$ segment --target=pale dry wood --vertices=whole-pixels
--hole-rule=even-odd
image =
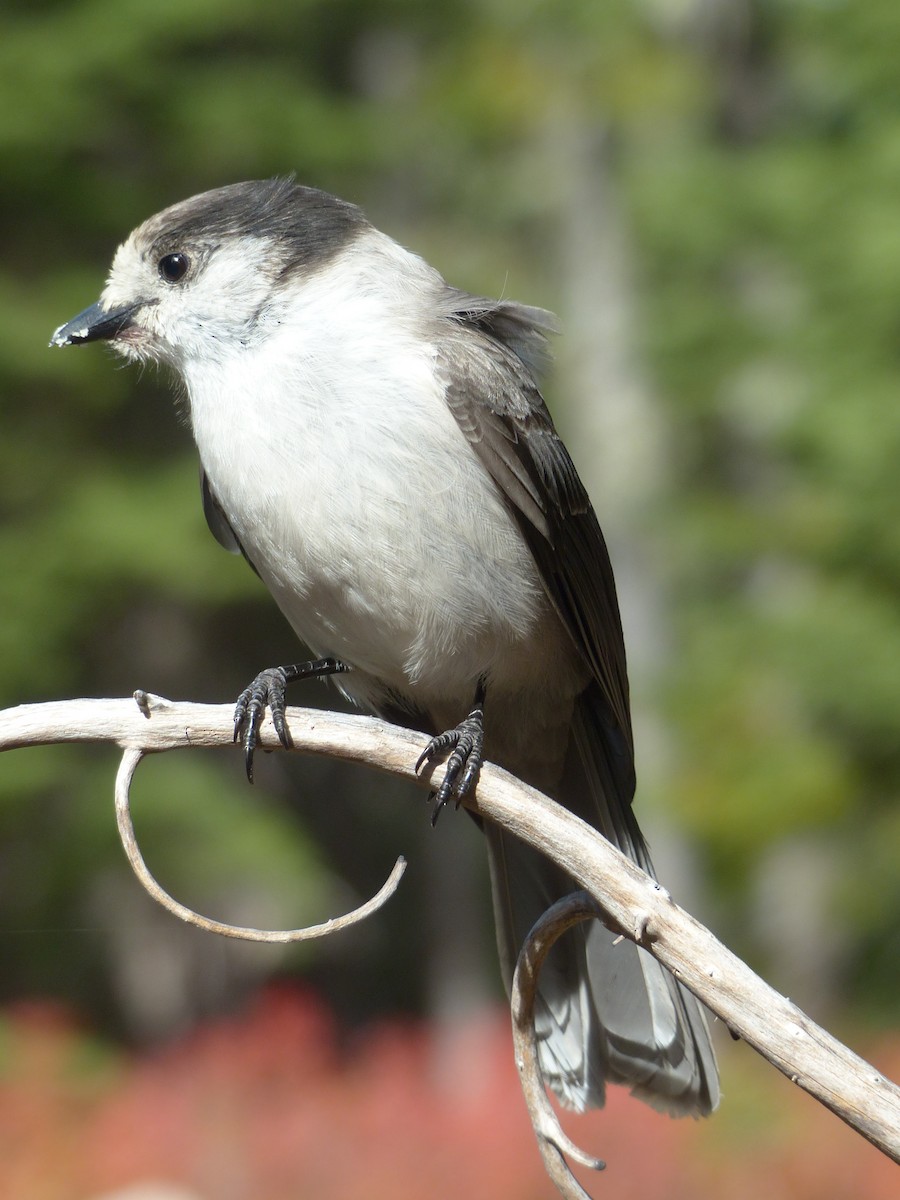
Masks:
[[[529,842],[563,866],[600,905],[607,923],[647,948],[738,1035],[780,1070],[894,1160],[900,1162],[900,1089],[809,1019],[801,1010],[766,984],[697,921],[678,907],[665,891],[576,816],[496,767],[484,767],[472,808]],[[0,749],[59,742],[113,741],[125,750],[158,751],[195,746],[224,746],[232,744],[231,707],[171,702],[140,692],[130,700],[79,700],[24,706],[0,713]],[[359,762],[406,778],[415,778],[413,767],[425,739],[371,718],[291,708],[288,718],[296,750]],[[261,730],[261,745],[279,748],[269,719]]]
[[[385,904],[395,893],[406,868],[404,856],[398,857],[385,883],[370,900],[343,915],[312,926],[285,930],[263,930],[221,922],[200,914],[184,905],[164,890],[147,867],[136,838],[130,810],[130,788],[137,768],[144,756],[143,750],[130,748],[124,750],[115,785],[115,810],[120,839],[133,871],[149,895],[174,916],[207,932],[238,939],[271,944],[287,944],[327,936],[365,920]]]
[[[550,1103],[541,1077],[535,1015],[539,978],[544,961],[556,940],[581,920],[604,918],[598,905],[587,892],[576,892],[556,902],[535,924],[521,948],[514,974],[510,997],[515,1055],[524,1097],[546,1171],[565,1200],[592,1200],[572,1174],[566,1160],[570,1158],[594,1170],[606,1169],[603,1161],[584,1152],[570,1140],[561,1127],[558,1116]]]

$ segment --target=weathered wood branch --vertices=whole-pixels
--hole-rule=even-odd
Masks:
[[[816,1024],[794,1004],[767,985],[696,920],[677,906],[667,892],[576,816],[498,768],[485,765],[472,808],[529,843],[560,864],[597,901],[606,923],[646,948],[666,966],[732,1030],[782,1072],[894,1160],[900,1163],[900,1089]],[[126,752],[134,766],[140,754],[195,747],[232,746],[232,712],[231,707],[171,702],[139,691],[133,699],[65,701],[17,707],[0,713],[0,749],[66,742],[114,742]],[[422,736],[367,717],[291,708],[287,715],[296,750],[360,763],[409,779],[416,779],[413,767],[424,743]],[[261,729],[261,747],[279,749],[270,720]],[[442,768],[436,767],[431,781],[439,780]],[[557,1150],[570,1152],[570,1148],[556,1141]]]
[[[403,856],[398,857],[387,880],[371,899],[347,913],[313,926],[284,930],[263,930],[221,922],[202,915],[184,905],[165,891],[148,869],[137,842],[130,811],[130,790],[135,772],[145,753],[142,749],[129,748],[124,750],[116,780],[115,791],[116,820],[122,845],[134,873],[149,895],[174,916],[207,932],[238,939],[273,944],[287,944],[327,936],[366,919],[386,903],[396,891],[407,865]]]
[[[594,1170],[604,1170],[605,1163],[581,1150],[566,1135],[550,1102],[541,1078],[535,1016],[540,974],[544,961],[558,938],[580,921],[604,918],[600,907],[587,892],[577,892],[558,901],[535,923],[519,953],[511,990],[511,1009],[516,1062],[530,1119],[547,1173],[565,1200],[592,1200],[574,1176],[567,1162],[570,1158]]]

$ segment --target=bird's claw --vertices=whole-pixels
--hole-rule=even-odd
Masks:
[[[234,742],[241,741],[244,749],[246,771],[249,782],[253,782],[253,757],[257,745],[259,729],[265,716],[266,708],[270,710],[275,730],[281,744],[286,749],[290,749],[293,743],[287,726],[285,712],[285,692],[288,684],[306,678],[316,678],[345,672],[350,669],[347,664],[334,657],[327,657],[296,664],[269,668],[259,673],[250,685],[242,692],[237,701],[234,714]]]
[[[285,691],[288,680],[285,668],[276,667],[263,670],[240,695],[235,706],[233,740],[243,744],[246,773],[249,781],[253,783],[253,760],[258,741],[258,734],[267,708],[270,710],[275,730],[280,742],[288,750],[292,743],[285,717]]]
[[[484,733],[483,724],[483,710],[477,706],[458,726],[432,738],[419,757],[415,768],[417,775],[423,767],[450,750],[442,783],[430,795],[429,799],[434,802],[431,821],[434,826],[445,805],[452,799],[457,808],[476,785],[482,761]]]

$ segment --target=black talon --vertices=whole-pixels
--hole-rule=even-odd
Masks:
[[[291,741],[285,720],[285,689],[288,682],[286,668],[276,667],[262,671],[240,695],[236,704],[234,716],[234,742],[242,740],[247,778],[253,783],[253,759],[258,740],[258,732],[268,706],[271,711],[274,725],[281,744],[290,749]]]
[[[260,672],[238,698],[234,713],[234,742],[241,741],[244,749],[245,765],[248,780],[253,783],[253,760],[258,741],[259,730],[267,708],[270,710],[276,733],[282,746],[289,750],[292,742],[285,715],[285,689],[288,684],[303,678],[318,677],[344,672],[349,669],[342,661],[332,658],[325,658],[287,666],[270,668]]]
[[[482,680],[476,693],[474,708],[459,725],[432,738],[418,759],[415,768],[417,775],[424,764],[431,762],[448,750],[452,749],[446,764],[445,775],[439,787],[430,793],[429,800],[433,800],[432,825],[436,824],[441,811],[452,797],[457,808],[476,785],[483,757],[484,717],[483,709],[485,692],[485,686]]]

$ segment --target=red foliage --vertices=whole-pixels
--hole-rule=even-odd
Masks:
[[[0,1195],[18,1200],[83,1200],[142,1180],[163,1179],[192,1188],[205,1200],[339,1200],[362,1195],[368,1200],[548,1200],[556,1194],[544,1176],[514,1071],[507,1017],[501,1014],[441,1032],[408,1024],[380,1025],[342,1049],[338,1030],[323,1004],[304,991],[268,990],[243,1015],[211,1023],[156,1053],[130,1058],[99,1050],[58,1010],[45,1005],[11,1009],[0,1044]],[[566,1122],[574,1137],[610,1163],[605,1177],[581,1178],[594,1193],[622,1200],[683,1200],[714,1196],[722,1200],[888,1200],[897,1194],[896,1167],[770,1070],[740,1059],[752,1053],[741,1047],[726,1063],[724,1112],[709,1123],[676,1122],[660,1117],[614,1088],[604,1113]],[[892,1044],[878,1056],[884,1068],[900,1068],[900,1045]]]

